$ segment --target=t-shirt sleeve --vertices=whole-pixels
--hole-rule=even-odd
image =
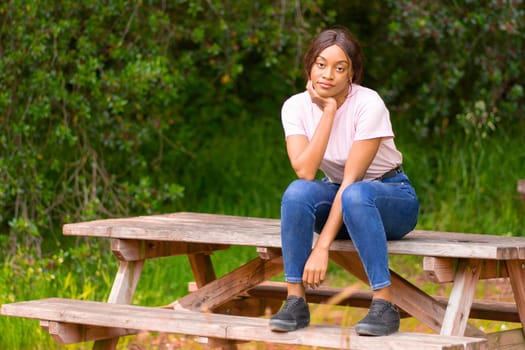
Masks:
[[[282,107],[281,112],[281,118],[284,131],[285,137],[292,135],[307,135],[303,121],[302,115],[304,112],[304,107],[301,103],[301,95],[295,95],[286,100]]]
[[[372,94],[368,99],[361,104],[358,110],[358,116],[356,128],[356,133],[354,139],[355,141],[381,137],[394,137],[394,135],[390,119],[390,114],[383,101],[377,94]]]

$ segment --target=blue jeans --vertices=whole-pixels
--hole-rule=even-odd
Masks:
[[[417,223],[419,204],[415,191],[407,176],[402,172],[394,176],[380,181],[361,181],[349,185],[342,194],[342,202],[343,226],[335,239],[351,239],[356,248],[368,277],[372,291],[391,285],[388,265],[387,240],[399,240],[414,228]],[[285,276],[287,282],[302,283],[303,269],[311,251],[314,232],[320,233],[327,219],[334,199],[340,185],[325,180],[303,180],[299,179],[292,182],[283,194],[281,206],[281,235]]]

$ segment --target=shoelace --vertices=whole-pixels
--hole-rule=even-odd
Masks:
[[[374,316],[381,317],[383,313],[389,309],[391,305],[387,304],[383,304],[375,303],[373,304],[372,304],[370,309],[369,311],[369,315]]]
[[[287,300],[284,306],[283,307],[282,311],[288,311],[293,308],[297,305],[299,305],[301,301],[300,299],[287,299]]]

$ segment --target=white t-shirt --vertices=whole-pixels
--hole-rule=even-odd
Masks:
[[[354,140],[356,141],[381,137],[382,140],[376,155],[362,180],[372,180],[378,177],[402,164],[402,155],[397,149],[394,142],[394,137],[389,112],[380,96],[373,90],[353,83],[351,91],[345,102],[337,109],[330,137],[320,168],[333,183],[342,183],[344,167]],[[308,92],[304,91],[288,98],[283,105],[281,115],[285,136],[296,135],[305,135],[310,141],[322,116],[322,111],[317,105],[313,103]]]

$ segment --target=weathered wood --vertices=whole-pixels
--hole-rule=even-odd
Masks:
[[[256,249],[258,254],[261,259],[268,260],[281,256],[282,256],[282,252],[281,248],[275,248],[261,247],[257,247]]]
[[[474,298],[476,283],[478,282],[481,268],[481,264],[479,260],[471,259],[464,259],[459,261],[459,265],[444,318],[440,334],[445,335],[464,335],[466,329],[470,311]]]
[[[64,323],[53,321],[49,321],[44,328],[54,339],[59,344],[70,344],[96,340],[101,340],[136,334],[139,331],[135,330],[122,328],[111,328],[80,324]]]
[[[525,179],[521,179],[517,181],[517,190],[520,195],[523,201],[524,200],[525,202]]]
[[[429,296],[414,286],[405,281],[398,280],[396,273],[392,277],[394,300],[395,304],[425,324],[436,332],[440,331],[445,310],[444,306],[440,304]],[[364,282],[368,284],[368,279],[357,254],[346,254],[338,252],[330,252],[330,258],[352,274]]]
[[[230,245],[222,245],[216,244],[176,242],[156,241],[151,241],[147,240],[141,241],[125,239],[111,239],[111,248],[116,257],[120,260],[127,261],[134,261],[160,257],[191,254],[204,253],[210,254],[214,251],[227,249]]]
[[[108,299],[108,303],[123,304],[130,304],[132,300],[144,266],[145,260],[139,260],[137,261],[121,261]],[[93,350],[115,350],[118,343],[119,337],[117,336],[112,338],[94,341]]]
[[[510,281],[516,304],[520,306],[518,310],[521,322],[523,329],[525,329],[525,264],[525,260],[512,260],[506,262],[506,266],[509,273]]]
[[[502,331],[488,334],[487,340],[488,340],[490,350],[525,350],[525,338],[524,334],[523,329],[512,329],[510,330]]]
[[[199,289],[174,303],[175,307],[201,311],[210,310],[225,312],[245,313],[240,309],[249,306],[261,314],[261,299],[246,298],[258,284],[282,272],[280,229],[280,220],[197,213],[176,213],[170,214],[117,219],[110,219],[64,225],[63,233],[67,235],[102,237],[115,239],[115,253],[122,261],[109,298],[109,303],[130,303],[145,260],[153,257],[183,254],[188,255]],[[388,242],[388,253],[440,258],[489,260],[486,266],[484,261],[476,273],[465,272],[465,266],[459,267],[448,307],[444,305],[442,299],[431,297],[391,270],[394,301],[399,307],[439,333],[443,324],[447,324],[443,332],[457,336],[466,335],[485,336],[482,332],[467,324],[470,310],[472,316],[477,304],[473,300],[473,285],[480,276],[498,275],[503,270],[509,274],[516,302],[514,315],[525,325],[525,277],[523,271],[523,262],[525,258],[525,238],[446,232],[415,230],[401,240]],[[259,258],[218,279],[215,275],[208,255],[210,251],[224,248],[230,245],[258,247]],[[332,259],[363,281],[368,282],[354,247],[350,240],[337,240],[330,247]],[[214,335],[207,326],[207,333],[200,336],[222,341],[229,346],[234,341],[254,340],[254,328],[250,328],[250,340],[231,335],[244,329],[236,323],[231,327],[225,327],[228,337]],[[51,322],[42,319],[42,325],[48,329],[53,325],[57,330],[57,336],[64,337],[68,334],[81,334],[78,328],[72,327],[64,320]],[[108,340],[95,341],[95,349],[115,349],[118,338],[114,337]],[[443,280],[455,272],[454,268],[437,266],[435,270]],[[422,339],[417,343],[404,343],[403,349],[421,349]],[[488,303],[482,312],[488,313],[496,305]],[[498,269],[497,261],[507,261],[504,269]],[[335,295],[329,302],[339,299],[344,300],[347,296]],[[95,325],[99,335],[106,326]],[[343,343],[351,348],[356,345],[354,338],[352,344]],[[110,305],[112,317],[116,305]],[[374,347],[385,348],[382,342]],[[82,322],[71,322],[75,324],[86,324]],[[456,348],[456,344],[446,348]],[[270,331],[270,342],[273,335]]]
[[[269,297],[260,297],[251,293],[252,289],[219,306],[212,310],[215,313],[256,317],[264,315],[269,316],[278,312],[283,302],[286,298],[286,292],[284,284],[283,285],[283,291],[285,293],[278,296],[274,293],[275,298]],[[198,290],[196,282],[188,282],[188,292],[192,293]],[[256,288],[261,286],[261,284],[255,287]]]
[[[171,214],[115,219],[109,219],[78,223],[67,224],[63,226],[63,234],[70,235],[143,240],[145,238],[155,241],[170,241],[204,243],[210,243],[210,237],[213,237],[213,243],[218,244],[280,248],[281,244],[280,235],[280,223],[279,219],[253,218],[212,214],[190,213],[176,213]],[[446,232],[415,230],[400,240],[388,242],[388,249],[390,254],[403,254],[421,256],[429,256],[463,258],[496,259],[502,260],[517,259],[525,259],[525,237],[512,237]],[[336,240],[331,247],[331,251],[344,251],[355,252],[352,242],[347,240]]]
[[[108,303],[128,304],[132,302],[132,299],[141,275],[145,263],[144,259],[139,261],[121,261],[121,262],[108,299]]]
[[[423,268],[427,279],[435,283],[444,283],[453,282],[456,272],[458,263],[458,259],[451,258],[423,257]],[[480,274],[479,279],[483,279],[504,278],[508,277],[508,273],[504,261],[492,260],[482,260],[480,267]]]
[[[201,287],[196,291],[179,299],[173,303],[173,307],[197,311],[209,311],[234,298],[238,295],[244,293],[258,284],[271,278],[282,272],[282,257],[269,260],[264,260],[257,258],[222,277]]]
[[[189,254],[188,258],[196,283],[199,288],[211,282],[216,279],[215,271],[209,255],[207,254]]]
[[[433,330],[439,333],[442,327],[445,314],[445,307],[436,300],[391,270],[391,278],[393,293],[394,303],[406,312],[419,320]],[[353,253],[346,254],[338,252],[330,252],[330,258],[352,274],[366,283],[368,283],[368,279],[357,254]],[[466,333],[470,336],[483,336],[483,333],[474,327],[469,325]]]
[[[397,350],[474,349],[487,349],[487,340],[467,337],[455,337],[409,332],[400,332],[384,337],[370,337],[358,336],[352,328],[326,325],[315,325],[298,331],[287,333],[276,333],[269,330],[268,319],[237,316],[223,315],[186,311],[179,311],[147,307],[52,298],[3,305],[1,310],[4,315],[50,320],[54,322],[65,323],[87,324],[102,327],[118,328],[123,327],[130,329],[169,333],[174,333],[229,340],[250,341],[340,349],[390,349]]]

